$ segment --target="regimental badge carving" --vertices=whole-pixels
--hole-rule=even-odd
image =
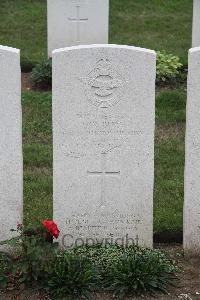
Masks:
[[[111,107],[115,105],[122,99],[124,82],[119,74],[114,69],[111,64],[111,62],[107,59],[100,59],[96,64],[93,70],[89,73],[87,77],[81,78],[80,79],[84,86],[86,96],[89,102],[99,108],[107,108]]]

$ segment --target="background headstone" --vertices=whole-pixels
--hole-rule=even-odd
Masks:
[[[97,44],[104,44],[108,43],[109,11],[109,0],[48,0],[48,54],[50,58],[52,55],[52,51],[56,49],[74,45]]]
[[[192,47],[195,47],[200,46],[200,0],[193,0],[193,24],[192,41]]]
[[[53,124],[54,146],[54,219],[61,229],[60,242],[65,246],[75,245],[98,242],[121,243],[133,243],[151,247],[153,235],[153,193],[154,171],[154,129],[156,56],[154,51],[134,47],[113,45],[93,45],[74,47],[53,51]]]
[[[189,63],[188,86],[187,112],[186,133],[186,155],[185,178],[185,192],[184,215],[184,248],[187,253],[191,254],[200,253],[200,47],[189,50]]]
[[[22,223],[23,200],[22,202],[23,194],[23,176],[22,153],[22,129],[21,106],[21,81],[20,58],[20,50],[8,47],[0,46],[0,108],[0,183],[0,218],[1,222],[0,237],[0,242],[11,238],[13,234],[9,229],[16,229],[17,224]]]

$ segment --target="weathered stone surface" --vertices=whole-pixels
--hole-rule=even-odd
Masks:
[[[200,46],[200,0],[193,0],[193,24],[192,41],[192,47],[195,47]]]
[[[104,44],[108,43],[109,0],[48,0],[48,54],[50,58],[52,55],[52,51],[59,48],[76,45],[97,44],[103,43]]]
[[[199,114],[200,108],[200,47],[189,50],[189,63],[188,86],[187,112],[186,133],[186,155],[185,178],[185,192],[184,215],[184,247],[185,251],[189,254],[200,254],[200,118]]]
[[[153,230],[153,193],[154,171],[154,129],[156,56],[154,51],[134,47],[113,45],[93,45],[74,47],[53,51],[53,125],[54,147],[54,219],[58,224],[61,231],[60,241],[64,247],[84,243],[105,242],[129,243],[136,243],[146,246],[152,246]]]
[[[22,131],[21,108],[21,82],[20,59],[20,51],[9,47],[0,46],[0,103],[1,107],[0,112],[0,186],[0,219],[1,221],[0,242],[11,238],[13,234],[9,229],[16,229],[17,224],[22,222],[22,216],[23,204],[22,200],[23,194],[23,177],[22,154]]]

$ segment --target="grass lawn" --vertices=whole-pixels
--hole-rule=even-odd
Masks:
[[[52,195],[53,191],[52,182],[52,136],[51,105],[51,93],[43,92],[44,93],[28,92],[22,95],[23,117],[23,141],[24,163],[24,220],[25,224],[33,224],[45,218],[52,218]]]
[[[126,44],[144,47],[154,49],[164,49],[169,52],[176,54],[180,56],[185,65],[187,62],[187,52],[191,45],[192,0],[110,0],[110,43]],[[0,44],[16,47],[21,49],[21,60],[23,69],[30,69],[34,64],[47,56],[47,39],[46,0],[1,0],[0,15]]]
[[[178,231],[182,230],[183,185],[184,151],[185,96],[185,90],[179,89],[173,91],[169,90],[159,92],[156,101],[156,119],[155,166],[155,184],[154,231],[159,232],[167,230],[172,231]],[[51,122],[51,92],[25,92],[22,99],[23,109],[23,129],[24,151],[24,212],[25,224],[37,222],[44,218],[52,217],[52,145]]]
[[[154,231],[158,232],[163,231],[182,231],[183,218],[184,180],[184,150],[185,128],[185,116],[186,94],[185,90],[179,89],[180,90],[167,91],[163,91],[156,97],[156,128],[155,151],[155,180],[154,203]]]

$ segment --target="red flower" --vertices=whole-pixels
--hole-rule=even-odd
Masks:
[[[60,231],[59,230],[56,224],[57,223],[55,223],[51,220],[45,220],[41,222],[43,225],[48,231],[50,233],[57,239],[59,236]]]
[[[17,226],[17,230],[22,230],[23,229],[23,225],[18,223]]]

